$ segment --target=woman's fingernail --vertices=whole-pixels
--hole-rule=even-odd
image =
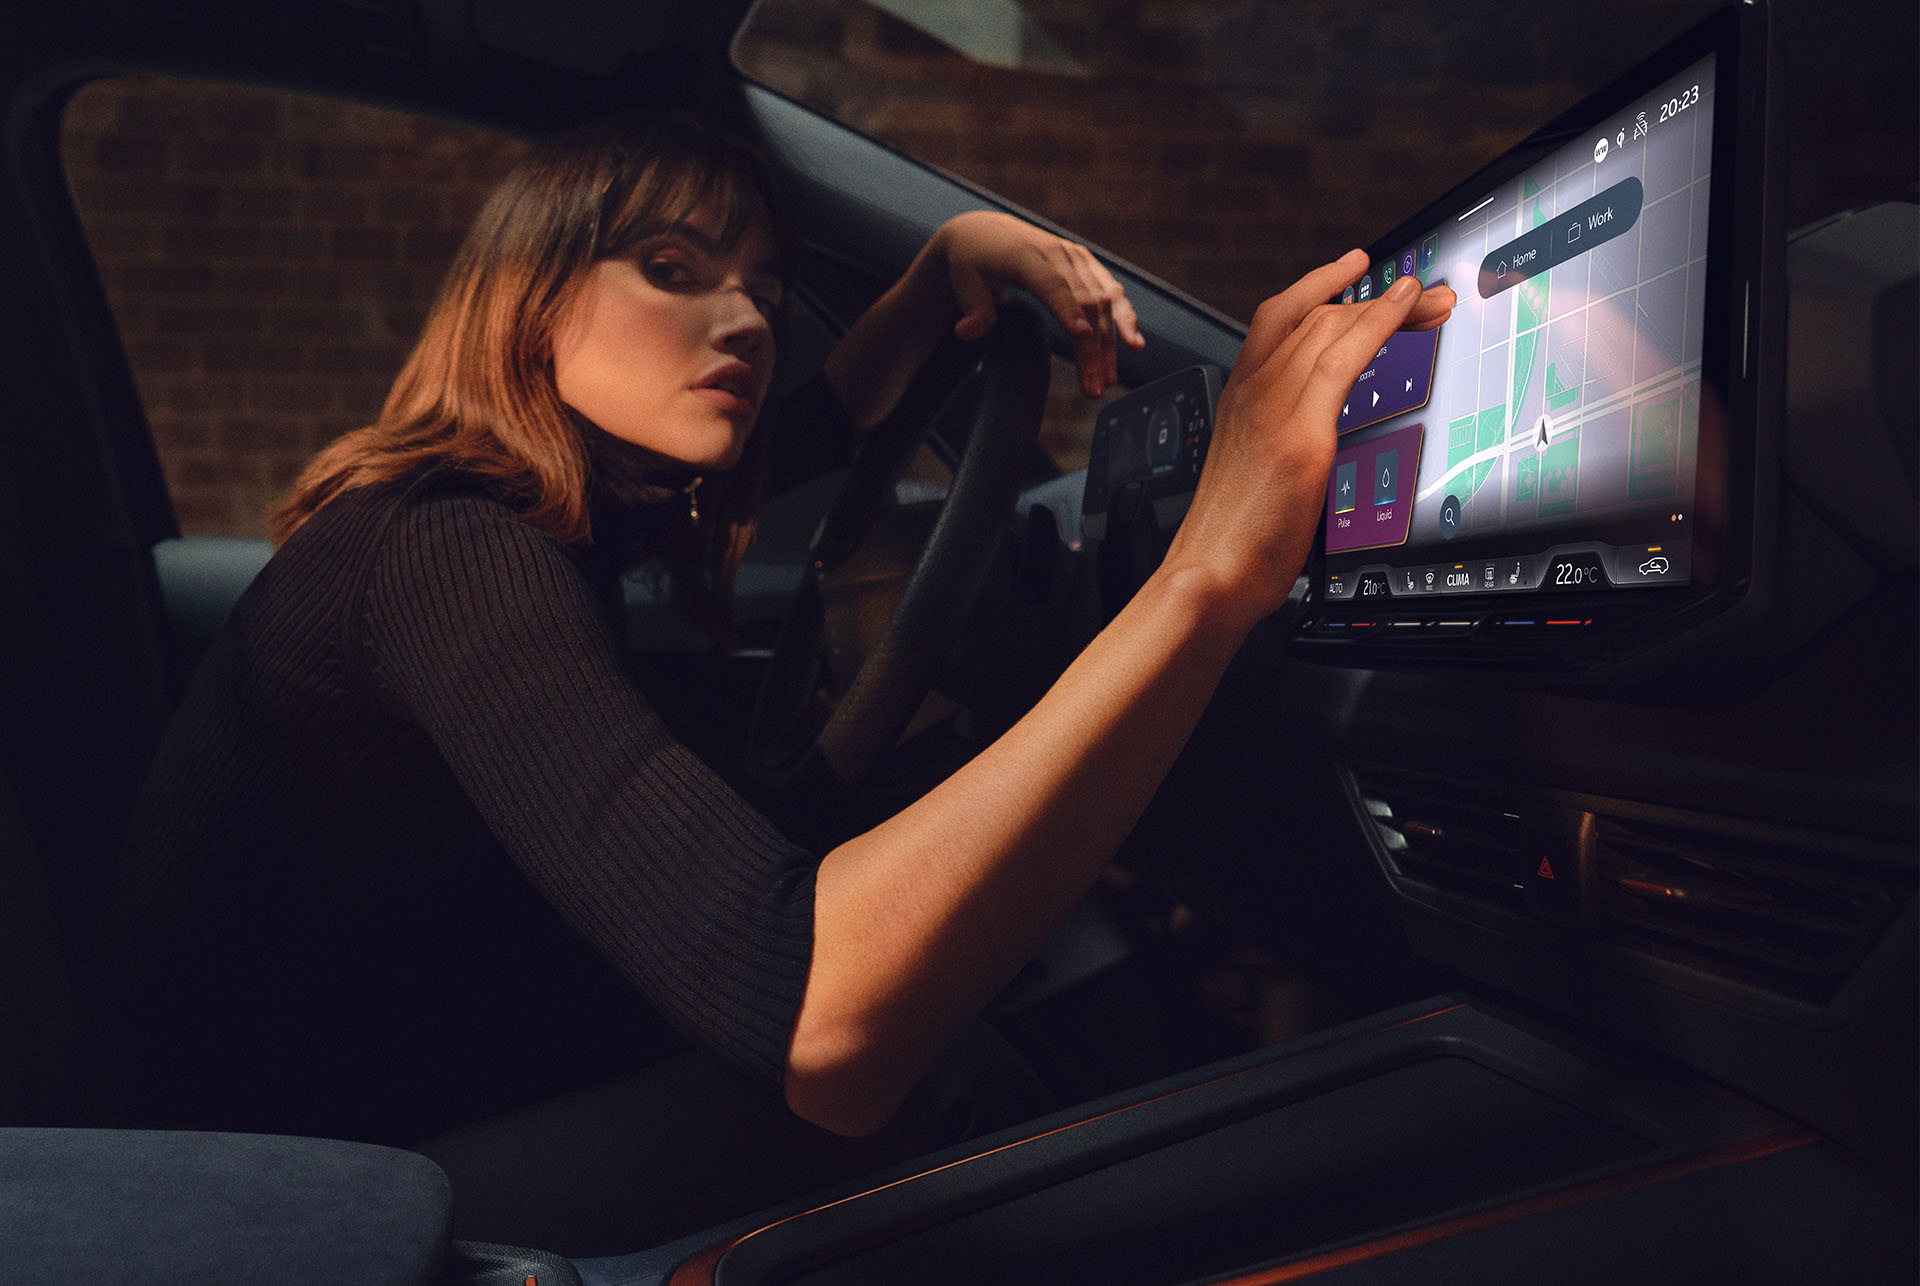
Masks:
[[[1409,297],[1418,291],[1417,279],[1410,277],[1401,277],[1394,283],[1389,292],[1397,298]]]

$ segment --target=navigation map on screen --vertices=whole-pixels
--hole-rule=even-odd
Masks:
[[[1699,411],[1714,100],[1713,60],[1708,57],[1380,260],[1347,297],[1377,294],[1401,274],[1453,285],[1460,299],[1450,321],[1435,333],[1395,335],[1356,384],[1338,419],[1341,435],[1329,481],[1325,543],[1329,597],[1550,589],[1687,583]],[[1605,525],[1607,541],[1585,539]]]

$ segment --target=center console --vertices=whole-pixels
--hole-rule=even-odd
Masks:
[[[1896,1199],[1815,1134],[1703,1085],[1568,1048],[1507,1017],[1441,997],[1044,1120],[671,1250],[670,1286],[719,1286],[1098,1282],[1115,1286],[1205,1282],[1255,1286],[1294,1281],[1546,1280],[1584,1282],[1731,1280],[1888,1280],[1887,1264],[1910,1264]]]

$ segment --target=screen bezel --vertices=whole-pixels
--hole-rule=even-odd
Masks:
[[[1326,599],[1326,516],[1323,509],[1306,569],[1316,612],[1298,622],[1303,628],[1376,619],[1383,623],[1540,609],[1540,600],[1550,598],[1560,616],[1597,612],[1611,624],[1607,647],[1629,646],[1635,629],[1644,638],[1724,610],[1743,595],[1752,573],[1758,370],[1754,356],[1763,236],[1765,74],[1764,17],[1749,5],[1719,10],[1368,245],[1369,262],[1375,264],[1555,152],[1709,54],[1715,56],[1715,108],[1706,272],[1707,313],[1702,326],[1701,394],[1691,578],[1688,584],[1511,597],[1465,594],[1444,599],[1361,604]],[[1419,633],[1400,630],[1341,636],[1342,653],[1401,652]]]

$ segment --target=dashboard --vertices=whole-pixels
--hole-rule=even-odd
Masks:
[[[1911,461],[1897,416],[1876,417],[1886,372],[1911,367],[1912,327],[1886,301],[1912,291],[1912,209],[1815,230],[1789,247],[1768,14],[1732,6],[1371,245],[1371,292],[1406,263],[1479,298],[1478,334],[1460,316],[1406,367],[1381,361],[1340,439],[1363,507],[1393,508],[1389,541],[1320,541],[1293,602],[1253,634],[1121,856],[1129,874],[1279,953],[1375,1014],[1273,1052],[1272,1072],[1215,1066],[1053,1118],[915,1174],[700,1251],[713,1280],[1225,1280],[1293,1280],[1298,1258],[1266,1277],[1243,1269],[1262,1255],[1294,1255],[1289,1219],[1351,1252],[1359,1229],[1406,1230],[1430,1215],[1379,1203],[1383,1187],[1453,1210],[1485,1150],[1500,1154],[1490,1188],[1531,1197],[1634,1162],[1570,1153],[1509,1173],[1555,1140],[1639,1137],[1657,1176],[1796,1129],[1856,1182],[1742,1161],[1697,1205],[1674,1182],[1631,1211],[1598,1199],[1576,1227],[1522,1206],[1512,1265],[1475,1252],[1425,1271],[1404,1257],[1338,1264],[1354,1280],[1529,1279],[1548,1269],[1584,1280],[1818,1280],[1897,1280],[1910,1269],[1914,1112],[1916,662]],[[1183,512],[1210,427],[1209,363],[1230,363],[1242,334],[1225,320],[1116,263],[1153,343],[1121,361],[1131,393],[1099,411],[1089,466],[1023,496],[1019,568],[1108,610],[1142,579]],[[896,231],[908,203],[922,234],[981,195],[874,146],[845,190],[802,185],[803,203],[847,255]],[[818,123],[766,95],[755,109],[800,174],[833,157]],[[1479,583],[1397,596],[1387,573],[1457,565]],[[1488,588],[1478,560],[1534,559],[1517,582]],[[1364,492],[1382,452],[1398,449],[1387,497]],[[1596,337],[1632,357],[1605,374],[1590,355]],[[1765,1118],[1716,1132],[1728,1100]],[[1579,363],[1559,357],[1569,315],[1581,323]],[[1811,1212],[1813,1195],[1846,1190],[1842,1214]],[[1315,1194],[1351,1192],[1355,1214],[1314,1205]],[[1514,356],[1531,333],[1527,380],[1513,393]],[[1582,253],[1553,220],[1580,213]],[[1661,149],[1691,137],[1683,176]],[[1617,289],[1594,293],[1596,264],[1620,273]],[[860,203],[865,190],[890,194],[885,218]],[[1399,1007],[1431,982],[1445,1002]],[[1574,453],[1549,494],[1539,471]],[[1501,1027],[1484,1040],[1469,1028],[1497,1009]],[[1479,350],[1506,349],[1483,384]],[[1671,369],[1634,374],[1642,348]],[[1526,1112],[1551,1103],[1572,1130]]]
[[[1255,641],[1145,825],[1141,846],[1186,893],[1356,977],[1396,944],[1352,930],[1383,910],[1362,869],[1388,890],[1387,911],[1415,960],[1617,1035],[1795,1113],[1899,1172],[1912,1161],[1915,679],[1911,433],[1911,348],[1915,209],[1887,205],[1788,234],[1778,218],[1780,171],[1760,16],[1724,9],[1371,245],[1372,270],[1345,297],[1371,298],[1403,274],[1454,285],[1462,301],[1445,327],[1389,340],[1344,402],[1319,535],[1294,603]],[[1143,448],[1096,454],[1082,510],[1092,535],[1132,487],[1162,516],[1180,509],[1167,481],[1206,440],[1199,432],[1155,473]],[[1147,430],[1171,377],[1107,409],[1101,422]]]

